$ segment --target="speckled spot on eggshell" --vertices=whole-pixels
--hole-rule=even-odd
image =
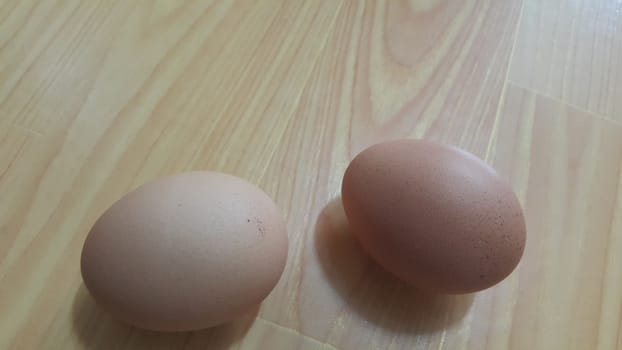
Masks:
[[[510,186],[499,177],[493,169],[476,157],[457,148],[423,140],[399,140],[374,145],[356,156],[345,173],[342,188],[342,198],[345,211],[353,231],[366,251],[388,270],[404,280],[424,290],[441,293],[465,293],[485,289],[504,279],[517,265],[524,250],[526,235],[525,223],[520,204]]]

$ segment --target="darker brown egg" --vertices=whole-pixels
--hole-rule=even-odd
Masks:
[[[523,253],[526,237],[525,221],[520,204],[511,188],[490,166],[471,154],[454,147],[421,140],[398,140],[375,145],[358,154],[348,167],[343,180],[342,191],[343,204],[349,223],[365,250],[379,263],[395,275],[423,290],[440,293],[468,293],[491,287],[509,275],[517,265]]]

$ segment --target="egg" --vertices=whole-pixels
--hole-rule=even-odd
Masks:
[[[84,284],[100,306],[114,316],[139,328],[160,331],[186,331],[206,328],[227,322],[252,310],[269,294],[279,280],[286,262],[288,241],[285,224],[277,207],[270,197],[257,187],[237,177],[215,172],[187,172],[151,182],[131,192],[112,205],[96,222],[87,236],[81,255],[81,268]]]
[[[526,243],[526,224],[520,204],[511,187],[487,164],[470,153],[451,146],[423,140],[396,140],[373,145],[360,153],[351,161],[344,175],[342,186],[342,200],[345,212],[353,232],[365,251],[387,270],[403,280],[424,291],[435,293],[452,294],[475,292],[495,285],[511,273],[520,261]]]

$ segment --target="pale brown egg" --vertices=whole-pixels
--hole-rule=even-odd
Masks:
[[[85,285],[101,307],[120,319],[140,328],[162,331],[185,331],[206,328],[229,321],[253,309],[269,294],[280,278],[286,262],[288,241],[284,222],[274,202],[259,188],[237,177],[215,172],[188,172],[168,177],[142,186],[126,195],[108,209],[97,221],[88,235],[82,251],[81,270]]]
[[[440,293],[464,293],[477,291],[493,286],[511,273],[517,265],[525,248],[526,230],[522,209],[512,189],[490,166],[471,154],[454,147],[421,140],[399,140],[374,145],[357,155],[346,170],[342,186],[342,200],[347,217],[354,233],[366,251],[381,265],[401,279],[425,291]]]

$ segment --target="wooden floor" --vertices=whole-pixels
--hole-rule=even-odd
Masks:
[[[0,0],[0,349],[449,349],[622,349],[622,2],[614,0],[478,0],[344,1]],[[130,189],[159,176],[192,169],[210,169],[237,174],[257,184],[274,197],[288,218],[290,257],[283,278],[257,314],[211,330],[179,334],[158,334],[133,329],[111,319],[97,308],[80,282],[79,257],[84,237],[99,214]],[[526,211],[529,241],[520,267],[500,285],[472,296],[425,297],[383,272],[365,256],[349,234],[338,198],[341,178],[349,160],[361,149],[380,140],[411,137],[435,139],[458,145],[485,159],[512,183]]]

